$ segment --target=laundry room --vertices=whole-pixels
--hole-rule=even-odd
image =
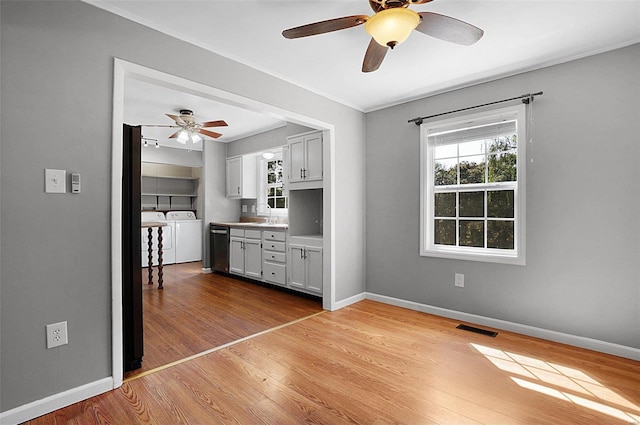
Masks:
[[[156,148],[154,140],[145,138],[143,133],[141,157],[141,222],[167,222],[161,227],[162,261],[163,265],[202,261],[202,227],[201,212],[202,187],[200,180],[202,176],[202,151],[191,151],[163,147],[163,149]],[[142,267],[148,267],[150,254],[154,266],[158,264],[159,251],[158,246],[159,239],[158,227],[142,228]],[[149,232],[151,236],[152,249],[149,251]]]

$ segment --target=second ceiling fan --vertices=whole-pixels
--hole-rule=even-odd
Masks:
[[[354,15],[322,21],[284,30],[282,34],[286,38],[291,39],[326,33],[358,26],[364,24],[367,32],[372,38],[366,51],[362,67],[362,72],[371,72],[377,70],[381,64],[389,48],[393,48],[407,39],[412,31],[415,30],[436,38],[462,45],[470,45],[478,41],[484,34],[483,30],[463,21],[448,16],[430,12],[423,12],[417,13],[407,8],[411,4],[420,4],[427,3],[433,0],[369,0],[370,5],[374,12],[374,16],[360,15]]]
[[[199,123],[201,122],[196,121],[191,110],[182,109],[179,116],[175,115],[165,114],[170,118],[174,120],[177,125],[175,126],[167,126],[173,128],[180,127],[180,129],[168,137],[171,138],[175,138],[179,143],[184,144],[191,139],[192,143],[197,143],[203,139],[198,135],[201,134],[216,139],[222,136],[222,134],[208,130],[206,128],[227,126],[228,124],[224,120],[219,120]]]

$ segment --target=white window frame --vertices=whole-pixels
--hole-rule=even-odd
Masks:
[[[421,183],[420,202],[420,252],[421,256],[522,265],[526,264],[525,252],[526,242],[525,238],[526,222],[525,206],[526,190],[526,106],[520,105],[446,119],[442,119],[421,124],[420,160],[420,179]],[[489,190],[513,186],[514,194],[514,250],[438,245],[434,244],[434,185],[432,180],[434,173],[434,147],[429,144],[429,136],[433,134],[514,119],[516,120],[517,148],[517,182],[511,183],[488,183],[471,186],[468,190]],[[465,189],[458,187],[460,191]]]
[[[268,217],[270,214],[269,209],[266,207],[267,203],[267,168],[266,166],[269,161],[278,160],[283,160],[283,156],[281,152],[277,152],[274,157],[268,160],[259,155],[257,163],[258,169],[257,176],[258,180],[257,195],[257,216],[264,216]],[[288,216],[288,208],[271,208],[271,216],[275,218],[277,216],[284,217]],[[288,199],[288,194],[286,194],[286,195]]]

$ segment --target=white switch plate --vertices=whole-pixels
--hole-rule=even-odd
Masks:
[[[45,169],[45,193],[66,193],[66,170]]]
[[[247,212],[247,205],[245,204],[243,205],[242,206],[242,212]]]
[[[464,287],[464,274],[456,273],[455,272],[454,285],[457,287]]]

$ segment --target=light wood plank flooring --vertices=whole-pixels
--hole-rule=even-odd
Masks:
[[[640,363],[630,360],[502,331],[494,338],[455,329],[459,322],[439,317],[369,301],[363,301],[334,312],[324,312],[203,356],[127,382],[121,388],[34,420],[29,424],[217,424],[228,423],[251,424],[455,424],[627,424],[640,422]]]
[[[147,270],[143,268],[143,304],[145,353],[142,368],[126,373],[126,379],[159,367],[285,323],[322,311],[321,301],[307,298],[218,274],[202,274],[200,261],[164,266],[164,289],[157,290],[157,274],[154,268],[153,285],[148,285]]]

